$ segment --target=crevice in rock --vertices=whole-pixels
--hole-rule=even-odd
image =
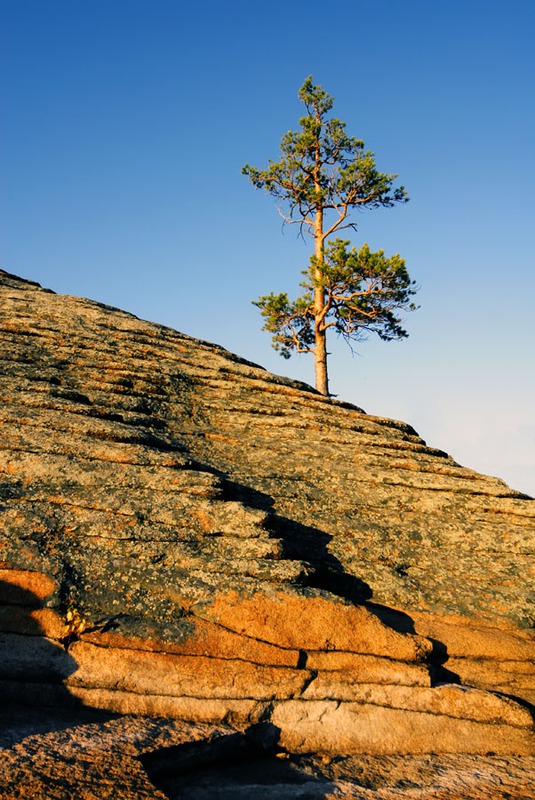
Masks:
[[[299,693],[301,697],[310,686],[314,682],[318,676],[318,670],[309,670],[308,672],[309,674],[305,678],[302,686]]]
[[[510,700],[521,706],[527,710],[531,714],[535,727],[535,705],[527,701],[527,700],[516,695],[499,691],[495,691],[492,693],[499,696]]]

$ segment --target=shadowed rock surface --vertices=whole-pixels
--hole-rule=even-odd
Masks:
[[[86,751],[121,768],[122,725],[151,725],[151,718],[171,727],[182,744],[267,722],[277,728],[277,747],[291,753],[299,772],[288,797],[387,797],[379,784],[347,794],[360,762],[399,771],[409,760],[423,777],[444,769],[444,792],[464,757],[469,777],[479,757],[485,774],[470,794],[436,794],[432,797],[507,797],[483,792],[491,775],[515,774],[517,797],[533,764],[535,541],[535,502],[501,482],[457,465],[447,454],[426,445],[409,425],[368,415],[354,406],[321,397],[308,386],[272,375],[221,348],[91,301],[59,295],[0,271],[0,415],[3,435],[0,447],[0,691],[13,702],[44,705],[73,715],[62,746],[76,748],[79,715],[89,706],[113,714],[113,747],[102,748],[96,727]],[[19,774],[35,779],[23,747],[40,752],[52,734],[31,731],[3,752],[6,781]],[[140,762],[127,776],[142,783],[114,797],[160,797]],[[176,794],[171,774],[167,796],[217,796],[208,794]],[[411,798],[411,785],[386,788]],[[333,759],[344,756],[346,767],[333,771]],[[91,791],[103,798],[96,771]],[[423,754],[450,753],[431,763]],[[324,753],[307,764],[304,753]]]

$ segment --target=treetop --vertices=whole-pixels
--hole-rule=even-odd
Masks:
[[[357,228],[356,223],[348,220],[349,213],[356,207],[368,208],[389,207],[398,202],[406,202],[408,197],[403,185],[396,188],[393,184],[398,175],[379,172],[375,163],[375,154],[364,149],[364,142],[347,134],[345,123],[335,118],[325,118],[333,106],[333,98],[319,86],[313,84],[312,76],[308,76],[298,93],[308,113],[300,119],[301,130],[287,132],[282,138],[280,147],[281,157],[279,161],[268,160],[268,168],[259,169],[248,164],[244,166],[242,172],[247,175],[256,188],[262,188],[284,203],[285,209],[278,209],[286,222],[296,222],[312,233],[317,212],[335,213],[324,234],[324,239],[341,228]]]
[[[309,116],[321,117],[333,108],[334,98],[319,86],[314,86],[311,74],[306,79],[297,94],[306,107]]]

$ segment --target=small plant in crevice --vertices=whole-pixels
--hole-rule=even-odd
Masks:
[[[90,622],[79,612],[77,608],[73,606],[68,607],[65,617],[65,624],[60,637],[60,639],[66,650],[72,642],[79,638],[81,634],[94,628]]]

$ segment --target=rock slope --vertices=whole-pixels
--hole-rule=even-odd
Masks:
[[[534,659],[535,503],[501,482],[457,465],[446,453],[427,446],[407,424],[368,415],[356,407],[318,396],[310,387],[272,375],[220,348],[94,302],[57,294],[0,271],[0,412],[3,434],[0,450],[0,634],[4,655],[0,668],[2,691],[27,702],[80,706],[242,728],[266,720],[280,731],[279,745],[292,752],[357,753],[533,753]]]

